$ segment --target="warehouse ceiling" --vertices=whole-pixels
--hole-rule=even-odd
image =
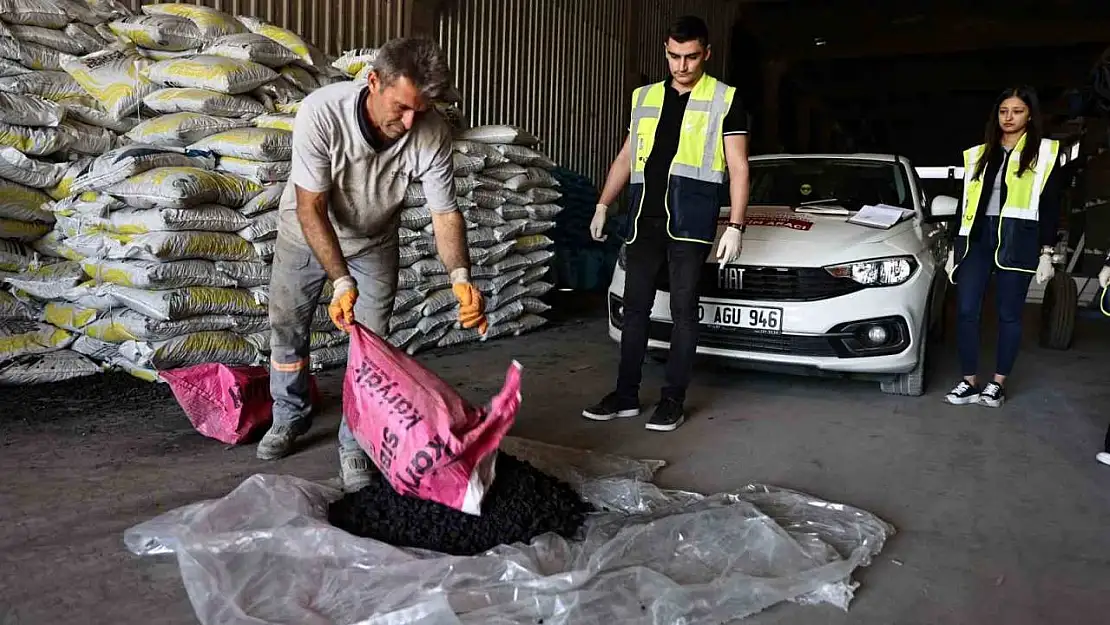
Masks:
[[[866,2],[859,0],[792,0],[780,2],[742,3],[740,27],[758,42],[761,58],[785,60],[785,82],[854,136],[858,148],[891,150],[935,161],[952,157],[980,135],[994,96],[1008,85],[1031,84],[1039,90],[1051,121],[1066,111],[1063,95],[1070,88],[1084,88],[1093,65],[1110,42],[1110,3],[1075,0],[995,0]]]

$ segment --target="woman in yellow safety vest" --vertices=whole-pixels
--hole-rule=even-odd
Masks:
[[[1059,142],[1044,138],[1038,97],[1030,86],[1006,89],[997,98],[988,119],[983,143],[964,151],[964,180],[960,225],[946,268],[951,281],[956,285],[958,316],[957,336],[962,378],[945,397],[945,402],[957,405],[978,404],[997,408],[1004,402],[1004,386],[1016,359],[1022,335],[1022,315],[1031,279],[1043,284],[1053,276],[1052,256],[1059,222]],[[992,380],[980,388],[978,381],[979,331],[982,302],[991,276],[995,276],[998,340],[995,373]]]

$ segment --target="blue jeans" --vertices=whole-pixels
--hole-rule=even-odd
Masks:
[[[269,315],[271,326],[271,359],[270,388],[273,401],[273,423],[292,425],[309,420],[312,408],[309,395],[310,329],[327,276],[311,250],[279,237],[274,256],[270,289]],[[355,305],[355,320],[380,336],[386,336],[398,280],[398,244],[394,243],[372,248],[364,254],[346,259],[349,270],[360,293]],[[339,431],[339,447],[346,451],[360,449],[359,445],[349,429],[344,414]]]
[[[998,269],[994,258],[997,245],[998,217],[984,219],[974,240],[969,240],[967,254],[955,271],[958,315],[957,330],[958,347],[962,376],[978,375],[979,339],[982,304],[991,275],[995,275],[996,289],[996,305],[998,317],[998,340],[995,373],[1004,376],[1009,376],[1018,355],[1022,334],[1022,317],[1028,290],[1033,274],[1029,273]]]

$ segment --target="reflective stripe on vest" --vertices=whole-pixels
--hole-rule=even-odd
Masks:
[[[670,167],[671,175],[720,184],[724,182],[726,166],[721,135],[723,122],[734,96],[735,89],[704,74],[690,94],[683,116],[678,148]],[[631,184],[645,184],[644,168],[654,146],[655,135],[667,88],[664,81],[636,89],[633,95],[631,132],[633,141],[631,179]]]
[[[1058,157],[1059,143],[1054,140],[1042,139],[1039,148],[1037,162],[1020,177],[1017,176],[1021,153],[1027,136],[1023,135],[1012,151],[1006,164],[1005,181],[1007,192],[1006,201],[1000,212],[1000,217],[1038,221],[1040,199],[1049,175],[1055,166]],[[984,186],[986,173],[977,180],[973,179],[978,162],[985,155],[986,146],[980,145],[964,151],[964,181],[963,212],[959,235],[968,236],[974,223]]]

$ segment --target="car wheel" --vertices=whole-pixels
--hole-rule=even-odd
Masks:
[[[881,389],[883,393],[904,396],[920,396],[924,394],[926,386],[926,376],[928,365],[929,346],[930,340],[929,323],[925,323],[919,341],[917,365],[910,372],[898,375],[888,381],[881,382]]]
[[[1058,272],[1046,286],[1041,312],[1040,343],[1042,347],[1057,350],[1068,350],[1072,343],[1078,304],[1078,294],[1075,282],[1067,272]]]

